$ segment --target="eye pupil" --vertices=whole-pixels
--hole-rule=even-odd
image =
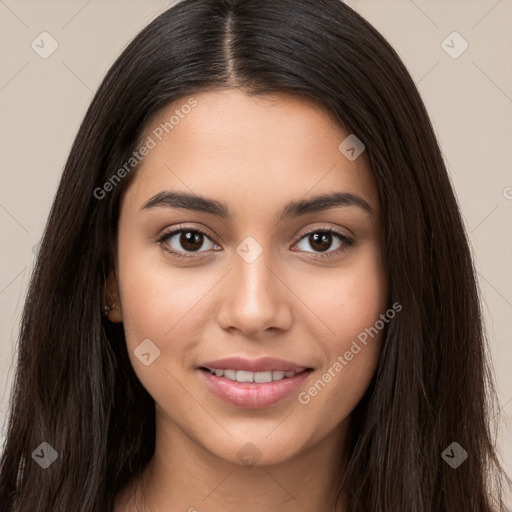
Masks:
[[[322,252],[328,250],[332,243],[332,234],[328,232],[317,232],[310,235],[310,240],[312,240],[311,245],[314,249]]]
[[[183,231],[180,238],[180,245],[187,250],[192,251],[196,251],[200,249],[203,244],[203,234],[199,232],[189,231]]]

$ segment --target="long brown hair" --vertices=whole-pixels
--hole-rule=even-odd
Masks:
[[[500,485],[503,477],[493,442],[490,419],[496,399],[487,359],[478,292],[468,241],[455,197],[429,118],[413,81],[395,51],[369,23],[339,0],[184,0],[161,15],[138,34],[112,66],[93,99],[71,149],[52,208],[28,292],[19,336],[18,357],[5,446],[0,465],[0,504],[2,512],[111,512],[117,492],[145,468],[155,449],[154,401],[138,380],[129,361],[122,326],[111,324],[102,315],[105,279],[115,255],[120,197],[137,170],[135,166],[108,194],[97,193],[130,158],[150,117],[170,102],[195,93],[229,87],[242,87],[250,94],[284,92],[314,99],[334,114],[342,127],[362,140],[378,187],[382,211],[384,256],[389,274],[390,303],[399,302],[404,308],[387,330],[379,365],[370,386],[352,416],[348,469],[340,477],[338,492],[348,492],[350,512],[495,512],[502,509]],[[455,441],[469,454],[467,460],[454,470],[441,455]],[[56,461],[44,470],[32,455],[45,441],[59,454]]]

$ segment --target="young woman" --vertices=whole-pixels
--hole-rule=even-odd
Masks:
[[[48,222],[25,306],[7,437],[0,468],[1,512],[193,511],[428,512],[500,512],[502,473],[491,436],[490,416],[495,397],[486,356],[476,281],[463,223],[428,115],[410,76],[393,49],[366,21],[338,0],[184,0],[157,18],[133,40],[109,71],[92,102],[73,145]]]

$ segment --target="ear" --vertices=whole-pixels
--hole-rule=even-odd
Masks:
[[[106,284],[106,295],[105,299],[107,307],[112,308],[108,312],[108,319],[112,322],[116,323],[123,322],[121,305],[119,297],[118,288],[115,273],[112,269],[109,274]]]

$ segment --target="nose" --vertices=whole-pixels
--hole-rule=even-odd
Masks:
[[[293,321],[291,297],[292,293],[286,284],[286,279],[279,272],[276,265],[272,261],[270,251],[264,250],[255,261],[249,263],[237,254],[233,255],[233,268],[226,277],[222,287],[219,291],[221,298],[221,306],[218,313],[218,323],[223,329],[240,331],[244,336],[256,338],[268,335],[272,331],[289,330]]]

